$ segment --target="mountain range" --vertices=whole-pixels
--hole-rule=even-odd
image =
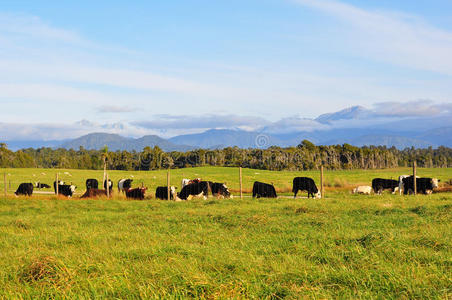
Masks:
[[[354,106],[340,111],[321,115],[315,119],[294,119],[281,124],[275,123],[264,126],[258,130],[248,131],[237,129],[210,129],[200,133],[180,135],[165,139],[156,135],[147,135],[140,138],[132,138],[109,133],[91,133],[72,140],[32,141],[5,141],[10,149],[49,147],[55,148],[78,149],[82,146],[86,149],[100,149],[106,146],[112,151],[121,150],[134,151],[140,151],[147,146],[151,147],[158,146],[165,151],[186,151],[199,148],[210,149],[217,149],[232,146],[237,146],[241,148],[267,148],[271,146],[278,146],[285,147],[298,145],[302,140],[306,139],[318,145],[327,145],[348,143],[356,146],[373,145],[382,145],[402,149],[408,147],[422,148],[443,146],[452,147],[452,118],[446,115],[433,118],[421,115],[416,117],[406,118],[383,118],[372,111],[360,106]]]

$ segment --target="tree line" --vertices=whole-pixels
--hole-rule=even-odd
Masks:
[[[318,169],[322,164],[325,168],[334,170],[347,169],[378,169],[411,166],[414,160],[419,167],[452,167],[452,148],[444,147],[420,149],[410,148],[399,150],[394,147],[388,148],[384,146],[372,146],[356,147],[348,144],[325,146],[317,146],[305,139],[298,146],[283,148],[274,146],[266,149],[244,149],[233,147],[212,150],[208,149],[201,149],[184,152],[164,152],[157,146],[151,148],[146,146],[141,152],[133,151],[110,151],[106,148],[101,150],[88,150],[81,147],[77,150],[43,148],[35,149],[31,148],[14,151],[9,150],[6,144],[0,142],[0,167],[21,168],[56,168],[101,170],[104,165],[104,159],[106,159],[108,169],[115,170],[154,170],[170,168],[181,168],[207,166],[242,167],[267,170],[307,170]]]

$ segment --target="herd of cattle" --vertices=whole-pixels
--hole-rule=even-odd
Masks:
[[[423,178],[416,176],[416,181],[414,181],[414,177],[411,175],[400,175],[399,180],[376,178],[372,180],[372,186],[359,186],[354,189],[352,193],[365,194],[371,194],[372,190],[373,190],[375,194],[381,194],[385,190],[390,190],[393,194],[398,191],[401,196],[402,191],[405,195],[414,193],[416,182],[416,193],[431,194],[436,187],[437,189],[440,181],[436,178],[429,178],[425,177]]]
[[[226,184],[209,181],[203,181],[199,178],[191,180],[187,179],[183,179],[181,185],[182,187],[180,192],[176,192],[176,187],[170,185],[170,190],[165,186],[156,187],[155,198],[163,200],[168,200],[168,194],[171,200],[179,201],[184,200],[189,200],[195,197],[201,197],[205,199],[210,195],[220,198],[233,198]],[[357,186],[352,192],[358,194],[371,194],[372,190],[376,194],[380,194],[385,190],[390,190],[393,194],[397,192],[406,194],[413,193],[414,189],[414,181],[413,176],[407,175],[400,175],[399,180],[376,178],[372,180],[372,186]],[[86,179],[86,192],[79,198],[95,198],[101,196],[112,195],[113,189],[113,182],[110,180],[104,182],[103,189],[99,189],[99,182],[95,179]],[[292,190],[295,199],[299,191],[307,191],[308,197],[317,198],[321,198],[321,195],[313,179],[308,177],[297,177],[293,179],[293,186]],[[133,179],[122,179],[118,181],[118,193],[123,193],[127,198],[144,200],[147,187],[132,188]],[[253,185],[252,194],[253,198],[277,198],[276,188],[271,184],[256,181]],[[429,194],[437,187],[439,180],[435,178],[424,178],[416,177],[416,189],[417,193]],[[67,197],[72,197],[76,189],[75,185],[61,181],[53,183],[55,193]],[[31,196],[34,188],[50,188],[49,185],[37,182],[36,184],[28,183],[21,183],[15,193],[16,196],[23,195]]]

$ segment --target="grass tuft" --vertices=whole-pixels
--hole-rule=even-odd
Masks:
[[[426,214],[427,212],[427,208],[424,206],[417,206],[417,207],[410,209],[410,211],[418,215],[422,215],[421,216]]]
[[[309,210],[305,207],[300,207],[296,209],[295,212],[297,214],[301,214],[309,212],[307,211]]]
[[[16,219],[18,220],[13,221],[11,224],[15,227],[19,228],[23,230],[28,230],[32,227],[29,224],[24,221],[20,219]]]
[[[22,272],[19,277],[25,282],[32,283],[36,282],[47,283],[56,286],[69,286],[73,276],[73,272],[65,266],[62,262],[58,261],[55,257],[49,256],[41,256],[31,260],[29,263],[24,266]]]

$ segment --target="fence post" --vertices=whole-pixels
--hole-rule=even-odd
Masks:
[[[56,174],[56,180],[55,189],[56,195],[58,198],[59,190],[59,184],[58,171]]]
[[[166,174],[166,185],[168,201],[171,199],[171,190],[170,192],[171,186],[171,179],[170,170],[168,167],[168,172]]]
[[[414,161],[413,164],[413,181],[414,191],[414,195],[418,194],[417,193],[417,187],[416,172],[416,161]]]
[[[6,200],[7,194],[7,186],[6,173],[4,173],[4,196]]]
[[[243,197],[243,192],[242,177],[242,167],[239,167],[239,176],[240,192],[240,198],[242,201]]]
[[[105,180],[106,184],[107,194],[107,198],[110,198],[110,192],[109,177],[107,172],[106,174],[106,182]]]
[[[322,200],[325,196],[324,195],[324,169],[323,164],[320,168],[320,184],[321,198]]]

